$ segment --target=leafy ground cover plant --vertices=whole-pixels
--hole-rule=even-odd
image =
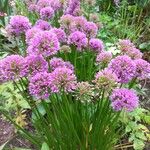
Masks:
[[[64,1],[53,1],[41,0],[34,2],[23,3],[22,1],[16,0],[16,9],[17,15],[11,16],[8,24],[5,29],[8,40],[16,42],[16,47],[12,53],[0,61],[0,81],[2,85],[6,82],[10,82],[9,91],[16,90],[15,95],[6,95],[10,97],[13,96],[16,106],[15,106],[18,118],[14,121],[11,110],[1,108],[3,115],[9,119],[23,136],[33,143],[36,149],[73,149],[96,149],[109,150],[114,149],[115,145],[121,136],[120,126],[120,113],[124,112],[128,115],[139,106],[139,99],[133,86],[138,84],[140,80],[148,78],[150,71],[150,64],[146,61],[142,59],[142,54],[129,39],[118,40],[117,47],[118,52],[114,54],[108,51],[104,43],[97,36],[100,25],[97,16],[93,15],[94,7],[90,6],[91,1],[71,1],[67,3]],[[26,130],[25,126],[25,122],[21,122],[26,118],[22,114],[22,110],[30,109],[32,113],[31,121],[33,126],[33,132]],[[96,3],[92,1],[93,6]]]

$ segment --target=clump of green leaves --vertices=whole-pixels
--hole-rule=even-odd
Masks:
[[[140,108],[136,108],[133,112],[128,113],[128,114],[124,112],[121,115],[121,121],[125,127],[125,134],[126,134],[128,138],[130,143],[133,143],[133,148],[136,150],[140,150],[144,149],[144,148],[146,144],[150,139],[150,132],[147,126],[150,125],[150,112],[148,110]]]
[[[26,117],[25,110],[30,109],[30,107],[26,101],[23,97],[19,92],[18,89],[14,88],[14,86],[12,82],[8,83],[6,83],[1,85],[0,88],[0,94],[1,92],[0,97],[1,99],[0,104],[0,108],[5,110],[9,111],[9,112],[14,114],[13,116],[13,120],[15,120],[15,121],[19,126],[23,127],[27,124],[25,120],[26,120]]]

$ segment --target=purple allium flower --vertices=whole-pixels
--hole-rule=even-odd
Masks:
[[[42,30],[41,29],[34,27],[32,28],[28,30],[27,29],[26,36],[26,41],[29,45],[30,40],[38,33]]]
[[[69,69],[74,70],[74,66],[69,62],[62,61],[64,60],[61,58],[57,58],[55,57],[51,59],[50,62],[50,66],[52,71],[53,71],[57,68],[60,68],[65,67]]]
[[[42,30],[50,30],[51,29],[51,25],[46,21],[40,19],[40,20],[37,21],[34,27],[38,28]]]
[[[92,38],[96,37],[98,30],[98,28],[96,24],[92,22],[86,22],[84,26],[84,30],[88,38]]]
[[[71,30],[74,31],[79,31],[83,32],[84,25],[86,24],[87,20],[82,16],[77,16],[79,17],[74,17],[74,22],[72,23]]]
[[[50,4],[51,2],[51,6],[55,12],[56,11],[59,10],[63,8],[63,2],[62,4],[61,0],[51,0]]]
[[[37,32],[36,36],[34,36],[30,42],[29,46],[27,50],[29,54],[33,54],[40,55],[40,54],[44,56],[44,57],[48,57],[56,54],[60,48],[59,46],[59,42],[57,38],[56,34],[52,33],[54,32],[46,31],[42,31],[38,33]]]
[[[60,22],[61,26],[66,32],[69,32],[71,29],[72,24],[74,21],[74,17],[72,15],[66,14],[68,15],[64,15],[60,18]],[[67,30],[68,31],[66,31],[66,30]]]
[[[137,106],[138,108],[138,98],[135,92],[135,91],[123,88],[119,89],[114,89],[111,96],[110,97],[111,103],[112,101],[112,106],[114,110],[119,111],[123,109],[125,109],[127,111],[133,111]]]
[[[141,51],[140,53],[140,50],[136,48],[130,48],[129,50],[128,48],[128,52],[127,50],[125,54],[132,58],[133,59],[141,59],[143,55]]]
[[[136,66],[134,62],[131,58],[126,55],[122,55],[124,56],[117,56],[116,58],[112,59],[109,65],[109,69],[110,69],[116,74],[118,78],[120,83],[127,83],[131,80],[132,80],[135,75],[136,71]]]
[[[97,53],[99,53],[103,51],[104,49],[104,45],[102,41],[98,39],[94,38],[90,39],[89,43],[90,49]]]
[[[66,92],[73,92],[74,89],[75,91],[77,81],[76,80],[76,76],[75,76],[73,71],[72,70],[65,67],[61,68],[56,68],[51,74],[51,91],[55,93],[60,92],[62,91],[60,90],[64,90]]]
[[[51,19],[54,15],[54,9],[53,11],[52,7],[48,6],[50,7],[45,7],[40,10],[40,15],[41,19],[46,20],[47,20]]]
[[[19,36],[23,34],[25,34],[26,31],[31,28],[31,24],[28,18],[24,16],[18,15],[14,16],[12,16],[10,20],[10,23],[7,25],[6,30],[7,31],[9,35],[15,36]]]
[[[110,70],[106,68],[107,69],[98,72],[95,76],[95,78],[94,83],[95,83],[97,88],[99,89],[103,88],[104,89],[110,90],[115,86],[116,86],[117,81],[118,83],[118,78],[115,73],[114,73]]]
[[[135,48],[135,46],[129,39],[125,39],[123,40],[119,40],[118,44],[119,48],[122,52],[127,52],[129,49],[134,48]]]
[[[39,7],[35,4],[30,4],[28,8],[29,11],[32,12],[38,12],[39,11]]]
[[[65,14],[69,14],[75,16],[76,16],[77,13],[80,9],[80,0],[70,0],[69,3],[69,5],[65,13]]]
[[[39,12],[42,8],[43,8],[51,6],[51,0],[38,0],[37,4]]]
[[[112,58],[112,53],[110,52],[104,51],[102,52],[97,55],[96,61],[99,65],[99,63],[106,64],[110,62]]]
[[[42,72],[47,72],[48,70],[48,64],[46,60],[44,59],[42,55],[30,55],[26,57],[25,60],[24,65],[24,69],[22,73],[22,74],[26,75],[30,75],[33,76],[37,73]]]
[[[134,60],[134,61],[136,65],[136,69],[137,67],[136,72],[136,76],[137,78],[143,80],[141,79],[145,79],[149,77],[150,77],[150,63],[149,63],[146,61],[142,59],[136,59],[138,60]]]
[[[23,70],[24,58],[22,56],[18,55],[10,55],[12,56],[8,56],[0,61],[0,75],[1,75],[0,79],[4,79],[4,83],[6,81],[20,79],[18,78],[23,77],[22,73],[21,73]]]
[[[59,28],[52,28],[50,31],[54,32],[56,35],[60,43],[61,42],[63,43],[66,42],[66,38],[67,38],[66,34],[63,29]]]
[[[50,89],[51,80],[50,79],[50,73],[45,72],[42,72],[38,73],[34,76],[30,78],[29,88],[30,94],[34,96],[38,99],[47,99],[50,95],[51,90]]]
[[[80,51],[87,46],[88,41],[85,34],[84,33],[79,31],[74,31],[76,32],[71,33],[69,37],[68,38],[68,42],[69,44],[73,44],[73,45],[77,46],[78,50]]]
[[[93,89],[94,89],[92,85],[87,82],[78,82],[76,88],[77,101],[78,100],[79,100],[84,103],[85,102],[90,102],[91,100],[91,96],[95,95],[94,94]]]

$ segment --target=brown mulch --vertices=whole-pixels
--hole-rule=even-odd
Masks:
[[[4,120],[1,115],[0,117],[0,145],[4,144],[6,142],[14,136],[14,128],[13,127],[9,122],[5,121]]]
[[[34,146],[29,142],[15,133],[15,129],[14,128],[11,124],[11,123],[7,121],[0,115],[0,146],[6,142],[9,141],[6,147],[10,150],[13,150],[14,147],[26,148],[27,149],[36,150],[32,147]]]

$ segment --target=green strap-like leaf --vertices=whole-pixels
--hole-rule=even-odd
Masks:
[[[48,145],[46,145],[48,144],[44,142],[42,145],[42,146],[41,150],[50,150]]]

